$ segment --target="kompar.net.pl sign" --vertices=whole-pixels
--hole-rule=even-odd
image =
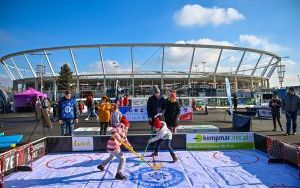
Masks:
[[[211,133],[213,134],[187,134],[186,141],[188,151],[189,150],[215,150],[234,149],[253,149],[254,147],[254,137],[253,133],[215,133],[217,134]]]

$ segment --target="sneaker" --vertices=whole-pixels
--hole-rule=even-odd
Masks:
[[[292,135],[296,135],[296,132],[295,132],[293,133],[292,134]]]
[[[85,119],[86,121],[90,119],[88,118]]]
[[[285,136],[289,136],[291,134],[285,133]]]
[[[117,172],[115,178],[115,179],[120,180],[125,180],[128,178],[121,173],[122,172]]]
[[[174,163],[178,161],[178,158],[175,153],[171,153],[172,158]]]
[[[103,165],[98,165],[97,167],[101,172],[105,170]]]

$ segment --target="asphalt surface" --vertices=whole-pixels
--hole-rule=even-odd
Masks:
[[[0,114],[0,132],[4,132],[5,135],[24,134],[24,142],[27,142],[34,129],[37,122],[35,118],[34,113],[9,113],[7,114]],[[208,115],[197,113],[193,115],[193,121],[180,122],[181,125],[191,125],[195,124],[206,125],[213,125],[219,127],[220,132],[232,132],[232,124],[231,117],[227,115],[225,119],[225,110],[217,109],[209,109]],[[297,135],[285,136],[284,133],[277,128],[276,132],[272,131],[273,127],[272,120],[259,119],[253,118],[252,121],[252,131],[261,134],[266,135],[282,140],[287,143],[300,145],[300,126],[297,131]],[[130,122],[131,126],[129,130],[129,134],[137,134],[150,133],[150,128],[147,122]],[[76,125],[76,127],[95,127],[99,126],[95,118],[91,118],[89,121],[85,121],[86,116],[81,116],[79,120],[79,124]],[[53,129],[45,129],[45,135],[56,136],[60,135],[60,127],[58,122],[53,122]],[[43,126],[38,125],[35,131],[30,139],[32,141],[36,140],[44,136]],[[286,122],[284,114],[280,118],[285,131],[285,127]],[[297,119],[298,125],[300,125],[300,118]]]

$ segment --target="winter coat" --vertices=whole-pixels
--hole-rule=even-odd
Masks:
[[[293,95],[287,94],[284,99],[282,103],[282,108],[288,112],[295,112],[299,110],[300,110],[300,100],[299,96],[295,94]]]
[[[111,111],[112,107],[110,103],[106,102],[107,103],[100,103],[98,106],[98,111],[99,121],[102,122],[110,122],[111,116]]]
[[[176,127],[178,124],[178,118],[180,113],[180,109],[179,104],[177,101],[173,102],[170,101],[170,99],[169,97],[166,101],[165,106],[165,110],[164,115],[165,121],[168,127]]]
[[[119,111],[113,111],[111,117],[111,119],[112,123],[111,121],[112,126],[118,125],[120,122],[122,115],[123,114]]]
[[[107,150],[110,151],[119,152],[121,151],[120,147],[122,144],[117,140],[124,140],[127,145],[131,146],[127,139],[127,137],[125,133],[125,126],[123,124],[119,124],[121,125],[117,127],[113,127],[111,130],[111,134],[113,135],[109,139],[107,143]]]
[[[67,99],[64,97],[60,99],[58,106],[58,110],[59,120],[64,120],[77,119],[77,109],[76,100],[74,98],[68,99]]]
[[[154,142],[160,139],[165,140],[170,139],[168,140],[172,140],[172,135],[171,131],[167,128],[167,126],[165,122],[161,121],[162,125],[161,129],[157,132],[157,135],[149,140],[149,142]]]
[[[158,98],[154,95],[153,95],[149,97],[147,103],[147,108],[148,118],[154,118],[155,114],[156,116],[158,112]]]
[[[154,118],[158,113],[162,113],[163,109],[164,111],[165,105],[165,100],[163,96],[162,96],[158,98],[154,95],[153,95],[149,97],[147,103],[147,108],[148,118]]]
[[[281,100],[278,98],[272,98],[269,102],[269,107],[270,107],[272,112],[279,112],[281,107]],[[274,106],[271,104],[275,103],[277,105]]]

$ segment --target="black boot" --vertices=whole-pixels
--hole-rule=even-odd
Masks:
[[[99,164],[101,165],[98,165],[97,167],[101,172],[105,170],[103,165]]]
[[[177,162],[178,161],[178,157],[174,154],[176,153],[171,153],[171,154],[173,161],[173,162]]]
[[[128,178],[121,173],[122,172],[117,172],[115,178],[115,179],[120,180],[125,180]]]

